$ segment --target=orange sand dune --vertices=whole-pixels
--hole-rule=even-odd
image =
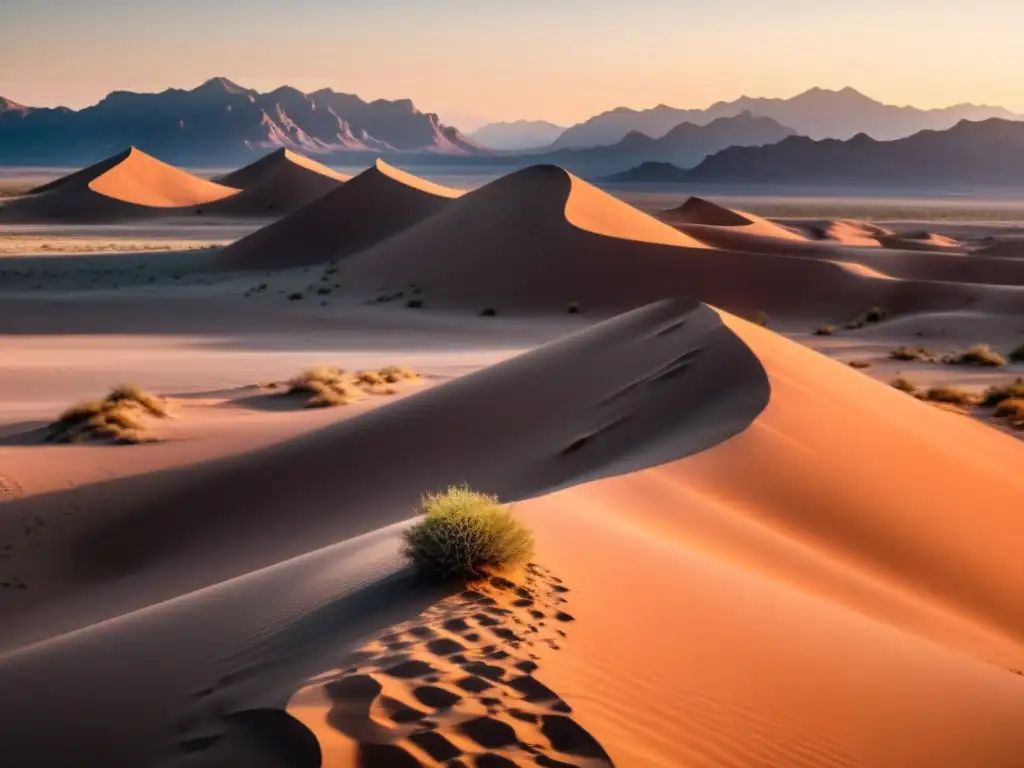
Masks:
[[[891,235],[880,235],[876,238],[881,246],[888,248],[911,250],[946,251],[964,248],[960,242],[952,238],[925,231],[914,231],[916,232],[898,233]]]
[[[416,223],[440,210],[461,193],[416,177],[377,160],[376,165],[347,182],[341,187],[280,220],[242,239],[223,250],[217,266],[228,269],[284,268],[320,262],[343,257],[368,247]]]
[[[19,222],[49,221],[62,222],[95,222],[170,213],[192,213],[192,208],[228,198],[238,194],[237,190],[201,179],[164,163],[131,146],[124,152],[87,168],[33,190],[32,194],[6,204],[0,214],[4,221]]]
[[[669,300],[615,318],[501,364],[252,456],[56,497],[7,502],[8,511],[55,519],[86,504],[95,513],[40,555],[38,614],[18,618],[46,623],[45,607],[90,627],[0,656],[0,687],[18,704],[0,722],[4,745],[38,765],[83,764],[350,765],[355,711],[338,684],[331,716],[301,695],[319,680],[340,683],[344,671],[371,661],[387,687],[359,736],[370,745],[395,739],[386,713],[421,707],[446,692],[477,701],[456,684],[462,661],[412,631],[387,635],[388,627],[429,613],[438,595],[409,587],[397,556],[401,521],[423,491],[463,480],[515,500],[538,536],[539,560],[562,580],[571,608],[569,639],[533,648],[538,688],[516,689],[504,660],[520,651],[516,633],[493,634],[488,731],[469,739],[438,728],[464,754],[496,753],[534,765],[535,726],[506,716],[533,691],[562,700],[578,729],[585,730],[616,765],[894,766],[969,765],[1015,768],[1024,749],[1024,682],[1024,623],[1018,607],[1024,568],[1015,544],[1024,536],[1022,444],[968,419],[940,412],[756,326],[689,302]],[[291,699],[298,717],[317,715],[311,731],[281,711]],[[75,718],[73,729],[53,722],[54,701]],[[375,636],[372,659],[351,656]],[[439,440],[457,422],[459,440]],[[551,740],[578,749],[583,738]]]
[[[790,229],[753,214],[724,207],[698,197],[690,197],[684,204],[661,213],[659,218],[703,242],[714,247],[730,248],[735,235],[771,238],[787,241],[803,242],[808,239]]]
[[[350,178],[308,158],[285,149],[280,149],[236,171],[216,179],[217,183],[244,191],[209,208],[210,213],[273,215],[281,214],[296,210],[333,191]]]
[[[877,303],[894,310],[961,309],[970,305],[1003,313],[1024,309],[1024,292],[1013,288],[948,284],[912,279],[891,281],[886,262],[864,262],[870,271],[834,262],[859,262],[856,256],[818,244],[750,236],[779,246],[769,253],[711,249],[684,233],[643,214],[555,166],[536,166],[509,175],[467,194],[430,218],[342,262],[339,274],[350,283],[372,290],[385,286],[421,285],[426,305],[525,311],[562,311],[569,302],[579,302],[585,310],[618,311],[663,298],[686,295],[736,312],[751,313],[761,310],[785,316],[820,317],[823,312],[847,318]]]
[[[836,241],[845,245],[868,246],[878,246],[878,236],[893,236],[893,231],[863,221],[851,220],[835,220],[816,223],[808,229],[815,239]]]

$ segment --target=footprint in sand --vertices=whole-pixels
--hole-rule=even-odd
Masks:
[[[324,673],[292,696],[287,711],[321,737],[325,765],[331,764],[331,750],[356,756],[356,764],[365,768],[395,768],[442,765],[454,768],[518,766],[609,766],[613,763],[596,739],[572,718],[572,708],[536,676],[539,670],[533,648],[541,644],[557,647],[572,616],[564,610],[566,588],[546,570],[531,564],[521,584],[499,577],[429,609],[414,623],[393,628],[345,658],[335,672]]]

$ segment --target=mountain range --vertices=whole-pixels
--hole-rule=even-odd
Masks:
[[[84,163],[132,145],[177,164],[231,164],[252,159],[268,149],[284,148],[315,156],[343,152],[468,154],[482,149],[454,128],[442,124],[436,114],[420,112],[410,100],[366,102],[359,97],[324,89],[308,94],[287,86],[263,94],[218,76],[191,90],[170,89],[154,94],[115,91],[95,105],[78,111],[65,108],[31,108],[0,98],[0,162],[23,164]]]
[[[924,109],[887,105],[870,98],[851,88],[836,91],[814,88],[792,98],[780,99],[743,97],[731,102],[718,102],[705,109],[678,109],[662,105],[646,110],[620,108],[600,114],[569,128],[552,144],[551,148],[583,148],[614,144],[633,130],[657,138],[683,122],[704,125],[716,119],[748,112],[773,119],[812,139],[847,139],[862,133],[879,140],[894,140],[925,130],[945,130],[964,120],[978,121],[993,118],[1015,120],[1024,118],[1003,108],[966,104],[938,109]]]
[[[565,127],[541,120],[517,120],[519,121],[490,123],[470,133],[469,138],[489,149],[509,151],[530,150],[545,147],[554,142],[565,131]]]
[[[649,163],[605,178],[607,182],[745,183],[783,184],[788,183],[898,186],[903,188],[941,185],[945,187],[998,186],[1024,186],[1024,123],[994,118],[977,122],[963,121],[944,131],[922,131],[912,136],[890,141],[879,141],[862,133],[846,141],[831,139],[817,141],[803,136],[791,136],[778,143],[755,147],[730,147],[710,156],[694,168],[688,170],[661,163]]]

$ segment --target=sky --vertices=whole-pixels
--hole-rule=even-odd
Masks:
[[[169,87],[191,88],[215,75],[264,92],[285,83],[306,91],[327,87],[369,98],[412,98],[419,108],[467,130],[495,120],[544,119],[566,126],[616,106],[650,107],[660,103],[690,108],[744,96],[789,97],[811,87],[853,87],[886,103],[933,107],[965,102],[998,104],[1024,113],[1024,44],[1024,3],[1019,0],[634,0],[368,0],[0,0],[0,95],[29,106],[88,106],[113,90],[159,91]]]

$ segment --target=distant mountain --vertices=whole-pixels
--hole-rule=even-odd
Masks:
[[[366,102],[359,97],[326,89],[307,94],[287,86],[265,94],[238,85],[225,78],[214,78],[191,90],[170,89],[155,95],[115,91],[95,105],[81,110],[28,108],[0,98],[0,162],[27,164],[77,164],[101,157],[130,144],[179,164],[232,164],[253,159],[271,149],[284,148],[310,155],[411,152],[445,154],[473,154],[483,150],[452,127],[443,125],[435,114],[420,112],[410,100]]]
[[[837,91],[815,88],[789,99],[775,99],[743,97],[731,102],[719,102],[706,109],[677,109],[663,105],[647,110],[620,108],[598,115],[568,129],[552,144],[551,148],[580,148],[609,145],[620,140],[632,130],[657,138],[682,122],[704,125],[718,118],[736,115],[746,111],[773,119],[792,128],[799,134],[816,139],[832,138],[845,139],[864,133],[879,140],[892,140],[905,137],[925,129],[944,130],[963,120],[978,121],[993,118],[1016,120],[1024,118],[1003,108],[965,104],[939,109],[923,109],[886,105],[849,88]]]
[[[882,142],[862,134],[846,141],[832,140],[817,141],[804,137],[791,137],[774,145],[758,147],[730,147],[710,157],[684,175],[687,182],[831,183],[897,186],[935,185],[954,186],[989,185],[1024,187],[1024,123],[998,119],[977,122],[963,121],[945,131],[923,131],[903,139]]]
[[[609,183],[637,184],[680,183],[686,182],[690,178],[687,170],[666,162],[654,162],[648,161],[624,171],[606,176],[601,181]]]
[[[565,128],[546,121],[536,121],[521,120],[513,122],[498,122],[488,124],[469,134],[469,138],[487,148],[498,150],[517,150],[534,149],[548,146],[559,137]]]
[[[695,166],[709,155],[731,146],[758,146],[775,143],[795,134],[793,130],[769,118],[755,116],[747,111],[736,116],[717,119],[706,125],[683,123],[674,127],[660,138],[654,138],[635,131],[628,134],[617,143],[607,146],[576,150],[570,149],[556,151],[542,156],[545,162],[554,163],[574,172],[589,175],[611,173],[645,162],[668,163],[685,167]]]

